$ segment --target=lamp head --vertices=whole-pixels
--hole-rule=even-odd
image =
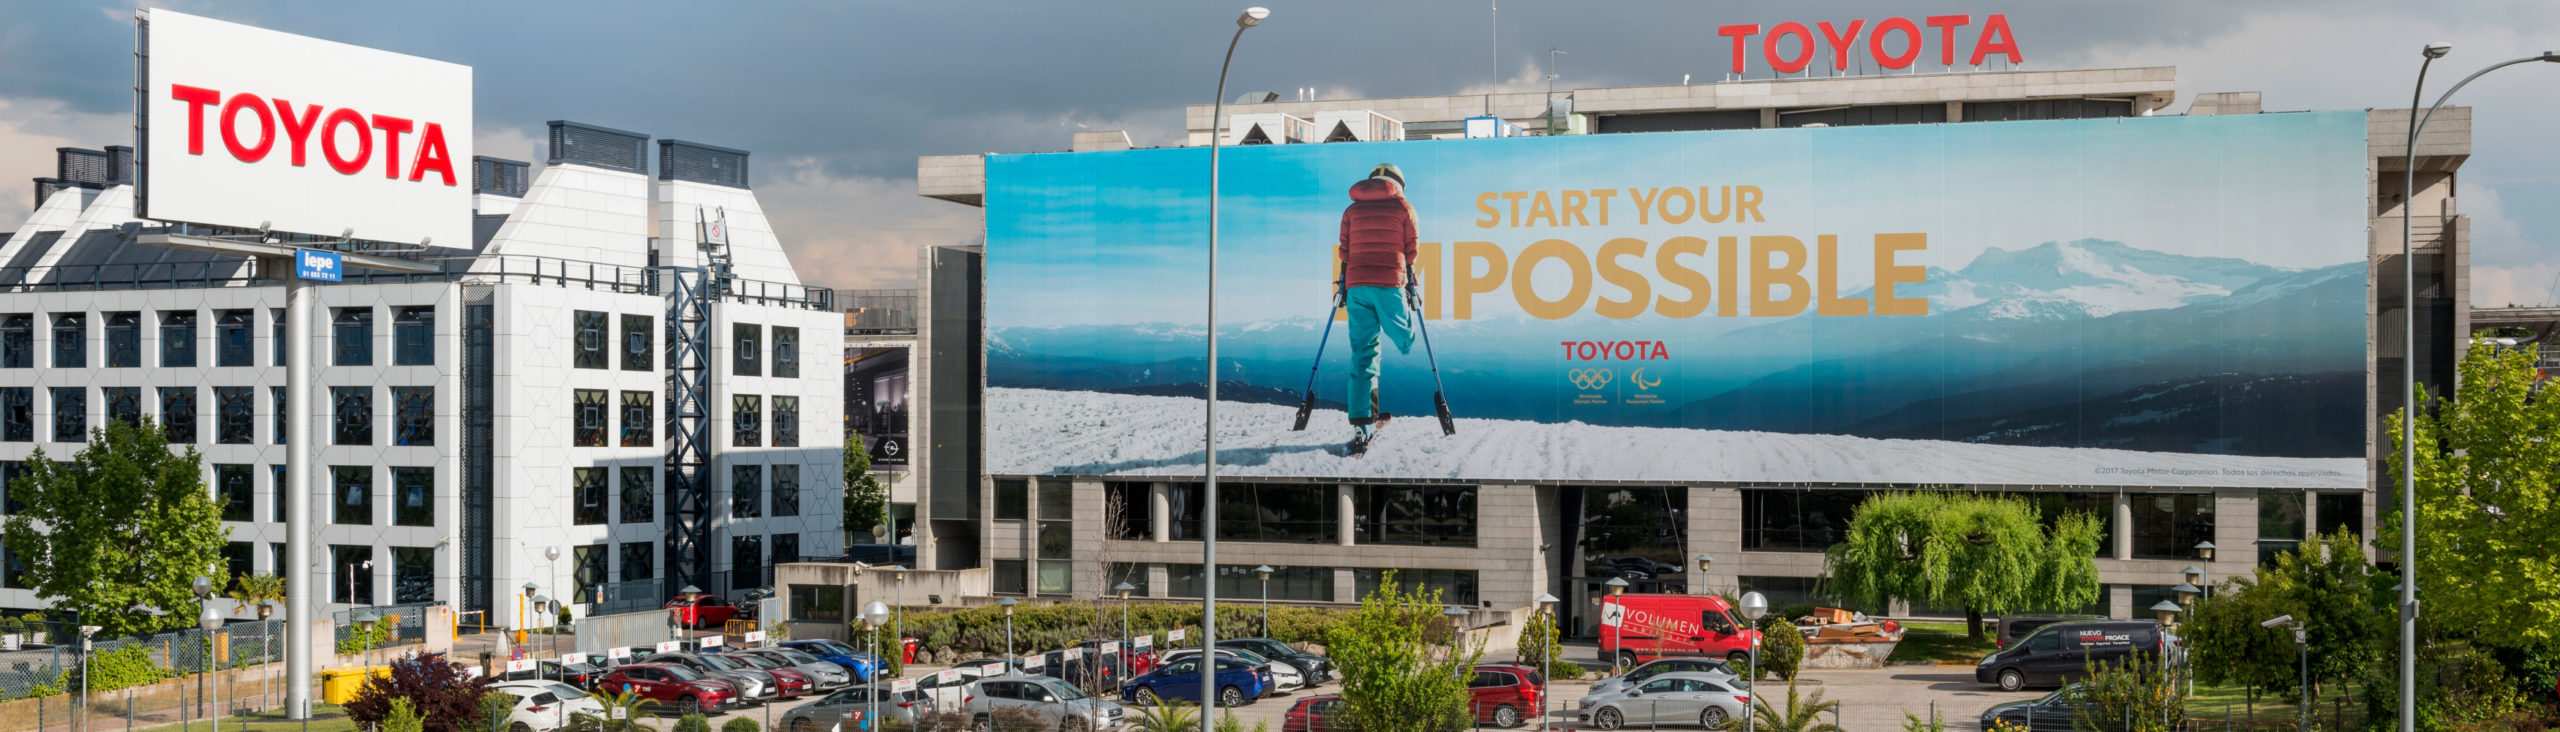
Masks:
[[[1247,8],[1236,20],[1240,28],[1249,28],[1254,27],[1269,17],[1270,11],[1266,8],[1257,6]]]
[[[2209,541],[2201,541],[2194,546],[2199,559],[2210,562],[2213,559],[2215,547],[2213,543]]]
[[[689,584],[679,590],[679,593],[687,595],[701,594],[701,590],[697,586]],[[531,588],[530,583],[527,588]]]
[[[1119,598],[1125,601],[1136,588],[1133,584],[1124,581],[1117,584],[1113,588]]]
[[[1259,580],[1267,581],[1275,570],[1267,565],[1258,566],[1255,570]]]
[[[1710,554],[1702,553],[1695,558],[1699,570],[1702,573],[1708,572],[1714,559]]]
[[[865,606],[863,610],[863,616],[871,624],[875,626],[886,622],[890,614],[890,610],[885,604],[878,601],[873,601]]]
[[[1603,584],[1608,588],[1608,594],[1612,596],[1622,595],[1629,584],[1622,578],[1618,577],[1614,577]]]
[[[1014,614],[1014,608],[1019,602],[1010,597],[1000,598],[997,604],[1002,607],[1005,615],[1009,618]]]
[[[537,595],[531,601],[533,609],[538,612],[547,611],[551,599],[544,595]]]
[[[2452,45],[2448,43],[2434,42],[2426,45],[2422,51],[2426,59],[2439,59],[2447,55],[2452,49]]]
[[[2168,600],[2162,600],[2149,608],[2154,611],[2160,623],[2164,625],[2175,625],[2175,619],[2182,609],[2176,602]]]
[[[1768,613],[1769,607],[1765,596],[1755,591],[1744,593],[1739,602],[1739,610],[1747,621],[1757,622]]]
[[[1559,602],[1559,599],[1551,594],[1542,594],[1533,601],[1543,609],[1550,608],[1554,605]]]
[[[522,588],[524,594],[528,596],[532,596],[538,591],[538,587],[535,583],[527,582]]]
[[[561,551],[559,547],[555,546],[545,548],[545,556],[547,560],[557,561],[561,555]]]
[[[207,604],[201,612],[199,619],[199,626],[204,632],[211,633],[220,630],[224,623],[222,615]]]
[[[206,597],[212,593],[214,586],[213,580],[209,577],[201,575],[194,579],[190,586],[192,593],[198,597]]]

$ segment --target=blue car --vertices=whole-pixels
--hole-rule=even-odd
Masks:
[[[1195,655],[1158,666],[1147,673],[1132,679],[1122,686],[1122,701],[1155,705],[1168,700],[1199,703],[1202,681],[1199,657]],[[1272,689],[1272,681],[1267,668],[1232,658],[1220,658],[1216,673],[1218,705],[1222,707],[1240,706],[1248,701],[1260,699]]]
[[[857,681],[866,683],[871,682],[881,665],[878,658],[871,654],[861,652],[842,642],[830,640],[794,640],[781,643],[782,647],[796,649],[845,668],[852,673]]]

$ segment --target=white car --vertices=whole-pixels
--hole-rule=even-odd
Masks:
[[[551,732],[566,726],[572,715],[581,714],[602,718],[606,712],[601,702],[585,692],[561,682],[542,680],[501,682],[492,684],[490,690],[505,693],[517,699],[508,721],[507,732]]]
[[[1228,658],[1261,665],[1268,670],[1272,678],[1272,694],[1287,694],[1306,687],[1305,674],[1293,665],[1284,662],[1274,661],[1254,653],[1237,649],[1222,648],[1218,651],[1220,658]],[[1198,654],[1198,649],[1179,649],[1161,653],[1158,664],[1166,663]]]
[[[966,699],[965,689],[969,684],[986,676],[983,666],[963,665],[954,667],[947,672],[926,674],[916,678],[916,689],[931,700],[934,708],[940,710],[956,710],[964,708]],[[943,682],[943,673],[956,673],[958,680],[947,684]]]

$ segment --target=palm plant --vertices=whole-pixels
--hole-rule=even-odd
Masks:
[[[1199,732],[1197,706],[1167,701],[1142,709],[1130,723],[1137,732]]]
[[[1831,712],[1835,719],[1841,703],[1835,700],[1824,700],[1822,690],[1817,690],[1808,698],[1799,696],[1796,686],[1791,680],[1787,688],[1787,698],[1785,708],[1781,710],[1771,705],[1764,699],[1755,698],[1754,716],[1757,730],[1768,732],[1846,732],[1836,724],[1822,721],[1821,714]]]
[[[236,602],[235,612],[247,610],[254,607],[261,622],[268,619],[275,605],[283,603],[286,599],[286,580],[282,576],[261,573],[239,576],[227,596]]]
[[[647,701],[642,695],[633,690],[627,688],[618,692],[601,692],[597,695],[605,705],[606,718],[602,726],[609,732],[619,732],[638,726],[637,721],[640,709]]]

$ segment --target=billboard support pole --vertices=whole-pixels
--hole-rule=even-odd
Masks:
[[[1201,676],[1202,724],[1207,724],[1211,715],[1205,710],[1217,707],[1218,659],[1215,655],[1216,623],[1216,532],[1218,487],[1216,482],[1217,324],[1216,310],[1219,158],[1224,89],[1233,54],[1243,32],[1269,16],[1268,9],[1251,6],[1236,19],[1237,26],[1221,66],[1212,117],[1208,198],[1208,231],[1206,301],[1206,393],[1204,421],[1204,512],[1203,571],[1208,577],[1203,594],[1203,614],[1202,663],[1207,664]]]
[[[2451,49],[2445,44],[2430,44],[2425,50],[2417,89],[2413,90],[2412,118],[2404,149],[2403,230],[2402,242],[2403,300],[2403,384],[2404,404],[2401,413],[2401,474],[2400,623],[2399,730],[2415,732],[2417,619],[2418,611],[2415,532],[2417,515],[2414,478],[2414,414],[2418,389],[2414,377],[2416,334],[2414,328],[2415,287],[2413,233],[2415,218],[2415,142],[2429,119],[2455,93],[2484,74],[2509,66],[2536,61],[2560,63],[2560,50],[2501,62],[2476,71],[2446,91],[2423,115],[2417,115],[2415,105],[2421,98],[2426,67]]]

